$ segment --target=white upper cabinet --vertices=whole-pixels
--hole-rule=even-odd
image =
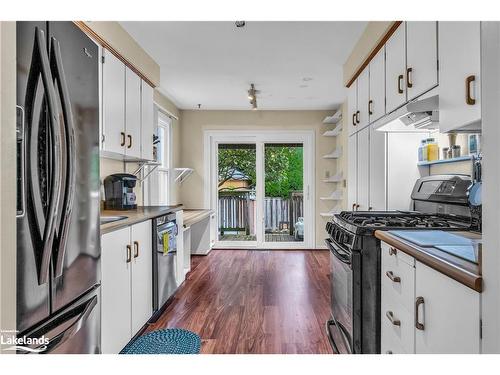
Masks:
[[[369,210],[382,211],[386,210],[386,191],[385,187],[386,177],[386,163],[385,159],[386,153],[386,133],[370,128],[369,166],[369,202],[370,200]]]
[[[437,22],[433,21],[415,21],[406,23],[407,62],[406,78],[407,94],[409,100],[413,99],[432,88],[438,84],[438,73],[437,66],[438,62],[437,53]]]
[[[406,79],[405,75],[406,71],[405,23],[403,22],[389,39],[386,43],[385,47],[386,57],[386,74],[385,78],[386,82],[386,111],[387,113],[391,112],[402,105],[406,102]]]
[[[126,150],[125,150],[127,157],[134,158],[141,158],[141,78],[128,68],[126,68],[126,114],[125,119],[126,127],[125,125],[126,133]]]
[[[369,69],[367,68],[360,74],[357,80],[357,103],[356,122],[358,130],[366,127],[369,123],[369,113],[368,109],[369,95]]]
[[[357,133],[357,182],[358,186],[357,191],[357,203],[356,210],[366,211],[369,210],[369,151],[370,147],[369,136],[369,127],[367,127]]]
[[[357,112],[357,80],[348,88],[348,116],[347,120],[348,124],[348,134],[350,135],[354,133],[358,130],[356,118]]]
[[[370,92],[368,105],[369,115],[369,121],[372,122],[382,117],[386,113],[385,110],[385,47],[382,47],[369,64],[369,94]]]
[[[153,90],[154,89],[144,81],[142,81],[141,94],[141,121],[142,125],[141,140],[141,151],[142,159],[153,160],[153,146],[154,124]]]
[[[103,119],[103,128],[104,140],[102,146],[104,151],[115,153],[122,154],[125,143],[125,65],[111,53],[103,49],[103,58],[102,81]]]
[[[480,294],[469,288],[421,263],[416,261],[415,273],[416,277],[415,290],[416,295],[415,338],[415,353],[420,354],[480,354]]]
[[[439,22],[439,100],[439,120],[441,132],[448,132],[469,125],[477,124],[481,120],[480,83],[480,22]]]

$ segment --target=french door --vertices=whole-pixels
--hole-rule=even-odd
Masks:
[[[241,131],[205,131],[205,170],[208,174],[205,184],[205,198],[206,206],[216,211],[217,223],[215,236],[217,248],[244,248],[283,249],[312,248],[314,241],[314,199],[313,195],[314,171],[314,133],[307,131],[261,131],[257,132]]]

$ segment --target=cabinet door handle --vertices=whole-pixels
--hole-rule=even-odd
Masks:
[[[411,81],[410,76],[412,73],[412,68],[410,67],[408,68],[407,69],[406,74],[407,86],[408,88],[412,88],[413,87],[413,83]]]
[[[419,330],[424,330],[424,323],[420,323],[419,316],[419,307],[420,305],[424,306],[424,298],[420,296],[421,297],[417,297],[415,303],[415,327]]]
[[[399,75],[398,78],[398,92],[399,94],[403,94],[404,92],[402,87],[403,75]]]
[[[390,256],[398,254],[397,253],[397,249],[393,247],[390,247],[389,250],[389,254]]]
[[[131,253],[131,246],[129,245],[127,245],[127,254],[126,263],[130,263],[131,261],[132,256]]]
[[[475,105],[476,101],[475,99],[471,97],[471,85],[475,80],[475,75],[471,75],[466,78],[466,103],[469,105]]]
[[[123,132],[119,133],[121,134],[121,141],[120,146],[125,146],[125,133]]]
[[[360,118],[360,113],[359,109],[356,113],[356,123],[358,124],[360,123],[359,116]]]
[[[400,283],[401,282],[401,278],[397,276],[394,276],[393,272],[391,271],[387,271],[386,274],[387,277],[392,281],[396,283]]]
[[[372,107],[373,103],[373,100],[370,99],[368,103],[368,111],[369,115],[372,115],[373,113]]]
[[[356,113],[353,113],[352,118],[352,122],[353,126],[356,126],[356,120],[355,122]]]
[[[360,207],[360,205],[358,204],[356,204],[356,212]]]
[[[135,241],[133,242],[134,246],[134,258],[137,258],[139,255],[139,242],[137,241]]]
[[[373,209],[374,208],[370,206],[368,209],[368,211],[372,211]]]
[[[391,311],[387,311],[386,314],[386,316],[391,323],[395,326],[400,326],[401,324],[400,320],[395,318],[393,312]]]
[[[130,134],[128,135],[127,136],[129,140],[129,143],[127,147],[128,148],[130,149],[132,146],[132,137]]]

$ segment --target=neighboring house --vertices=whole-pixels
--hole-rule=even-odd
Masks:
[[[235,190],[240,191],[249,191],[253,190],[251,187],[251,178],[242,172],[235,169],[230,172],[231,178],[227,180],[221,185],[219,187],[219,191],[231,191]]]

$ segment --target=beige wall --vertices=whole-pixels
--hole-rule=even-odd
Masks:
[[[324,125],[322,121],[326,115],[331,115],[333,111],[201,111],[192,110],[188,111],[181,111],[181,166],[194,168],[194,174],[182,184],[181,193],[181,201],[187,208],[204,208],[204,180],[205,176],[204,163],[204,130],[211,130],[310,130],[314,130],[316,147],[315,153],[316,217],[316,247],[323,247],[325,219],[319,217],[320,212],[329,211],[332,207],[332,202],[324,202],[319,200],[319,196],[328,196],[333,190],[335,185],[323,183],[322,180],[327,170],[333,175],[337,170],[337,161],[329,159],[323,159],[322,156],[333,151],[336,147],[337,138],[321,136],[323,132],[333,127]]]
[[[16,148],[15,131],[16,117],[15,113],[16,73],[15,32],[15,22],[0,22],[0,239],[0,330],[13,330],[16,326],[16,222],[15,215],[16,189],[15,185],[16,165]]]
[[[159,86],[160,80],[160,67],[139,45],[125,30],[118,22],[110,21],[88,21],[84,23],[117,51],[156,86]]]
[[[345,84],[347,84],[362,64],[374,49],[392,25],[393,25],[394,21],[373,21],[368,23],[363,33],[343,66],[343,80]]]

